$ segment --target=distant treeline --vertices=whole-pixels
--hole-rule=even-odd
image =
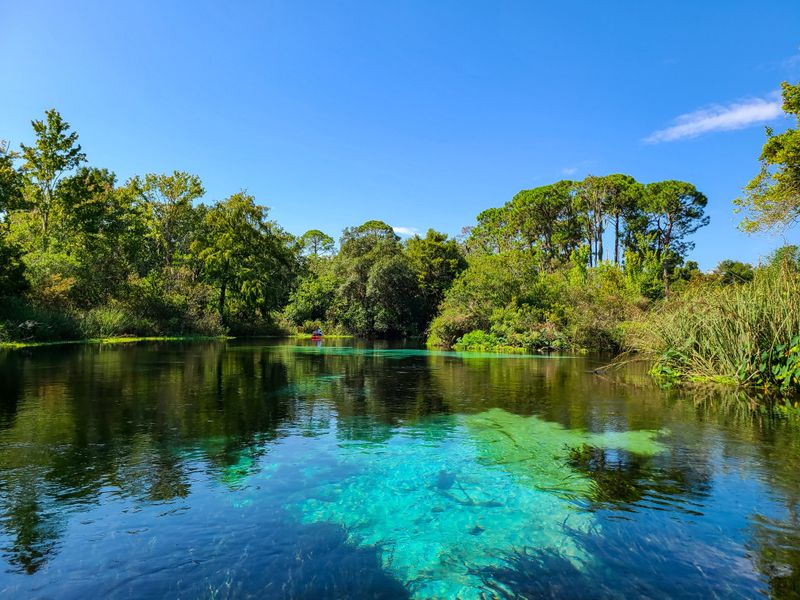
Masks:
[[[685,275],[680,269],[691,244],[686,237],[708,221],[702,214],[707,199],[690,184],[672,181],[643,185],[628,176],[589,177],[581,182],[565,181],[520,193],[504,206],[482,212],[475,227],[459,242],[433,230],[402,242],[389,225],[377,220],[344,230],[338,245],[327,234],[313,229],[297,239],[284,231],[250,195],[242,191],[211,204],[201,203],[205,193],[200,177],[182,172],[136,176],[121,185],[109,170],[88,166],[77,136],[56,110],[49,110],[44,120],[33,122],[34,142],[2,155],[0,201],[2,216],[0,294],[5,299],[2,337],[21,340],[117,335],[264,333],[323,325],[339,332],[363,335],[425,335],[455,279],[460,291],[477,284],[494,256],[501,273],[491,279],[499,283],[515,273],[526,276],[476,301],[504,311],[512,300],[517,309],[559,311],[536,292],[551,275],[600,266],[610,256],[643,295],[651,299],[668,293],[671,282]],[[447,344],[473,329],[491,325],[492,314],[470,305],[459,316],[464,322],[440,339]],[[548,323],[547,314],[525,315],[525,322]],[[559,328],[565,315],[557,315],[551,324]],[[457,303],[454,292],[445,306]],[[613,251],[603,250],[607,238]]]

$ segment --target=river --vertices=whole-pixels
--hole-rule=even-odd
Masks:
[[[791,412],[758,408],[735,391],[715,389],[659,390],[640,364],[598,374],[599,357],[512,356],[430,351],[387,342],[265,340],[44,347],[0,352],[0,596],[10,598],[473,598],[512,597],[601,598],[660,597],[795,598],[800,594],[800,421]]]

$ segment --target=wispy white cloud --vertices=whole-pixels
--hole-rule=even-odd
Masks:
[[[796,68],[800,67],[800,53],[797,53],[787,58],[782,62],[782,66],[786,69],[793,70]]]
[[[776,119],[782,115],[781,102],[778,94],[774,93],[765,98],[755,98],[726,105],[715,105],[678,116],[671,126],[654,132],[643,141],[649,143],[659,143],[694,138],[704,134],[719,131],[737,130]]]
[[[419,229],[412,227],[396,226],[392,226],[392,228],[397,235],[409,237],[419,233]]]
[[[577,167],[565,167],[561,169],[562,174],[567,175],[574,175],[578,171]]]

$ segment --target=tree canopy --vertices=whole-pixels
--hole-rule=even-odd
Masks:
[[[761,166],[759,174],[748,183],[744,190],[744,195],[735,201],[739,208],[744,210],[746,215],[741,224],[742,229],[749,232],[784,229],[795,225],[800,219],[800,84],[794,85],[784,82],[782,86],[783,109],[787,116],[794,117],[795,127],[776,135],[771,127],[766,129],[767,139],[760,156]]]

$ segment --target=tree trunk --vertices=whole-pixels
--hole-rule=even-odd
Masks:
[[[615,215],[615,252],[614,257],[615,265],[619,265],[619,224],[620,216],[618,212]]]
[[[48,247],[48,226],[49,216],[46,210],[43,209],[41,214],[42,230],[42,247],[43,251],[46,251]]]
[[[44,190],[40,211],[42,230],[42,247],[43,251],[47,251],[49,244],[49,214],[52,203],[52,195],[48,190]]]
[[[224,309],[226,297],[226,289],[227,285],[224,280],[221,285],[220,291],[219,302],[219,313],[222,320],[224,321]]]
[[[598,254],[597,259],[597,263],[598,265],[602,262],[603,258],[603,238],[602,240],[603,232],[602,225],[598,232],[598,245],[597,250]]]
[[[672,222],[670,221],[667,229],[665,235],[663,246],[662,267],[663,265],[662,272],[665,289],[665,298],[669,298],[670,293],[669,284],[669,272],[668,267],[669,253],[671,238]]]

